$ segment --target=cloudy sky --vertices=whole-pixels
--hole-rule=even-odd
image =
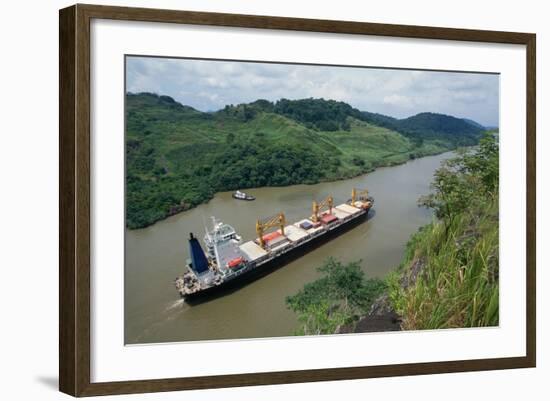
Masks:
[[[499,118],[499,75],[486,74],[419,71],[362,68],[296,65],[139,57],[127,57],[127,91],[135,93],[145,91],[170,96],[181,103],[203,111],[216,111],[228,104],[246,103],[259,99],[275,101],[281,98],[298,99],[313,97],[343,101],[360,110],[380,113],[400,118],[407,117],[422,112],[437,112],[472,119],[486,126],[497,126]]]

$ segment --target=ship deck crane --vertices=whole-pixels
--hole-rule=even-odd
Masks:
[[[316,224],[319,220],[319,213],[323,208],[327,208],[329,209],[329,213],[332,214],[332,208],[334,207],[333,200],[333,196],[329,196],[320,202],[313,201],[312,207],[312,211],[313,213],[311,217],[311,220]]]
[[[366,189],[360,189],[353,187],[352,192],[350,203],[351,206],[355,206],[356,201],[368,202],[369,204],[371,203],[371,199],[368,194],[369,194],[368,190]]]
[[[285,214],[281,212],[274,216],[264,219],[258,219],[256,223],[256,230],[259,240],[261,247],[265,249],[265,242],[264,238],[265,230],[274,227],[279,227],[283,236],[284,234],[284,228],[286,224],[286,220],[284,215]]]

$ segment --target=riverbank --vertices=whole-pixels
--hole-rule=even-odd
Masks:
[[[367,173],[380,166],[392,166],[404,161],[477,144],[484,127],[455,117],[433,113],[421,113],[406,119],[398,120],[360,111],[344,103],[325,99],[279,100],[276,104],[262,100],[244,105],[230,105],[216,112],[201,112],[177,102],[172,98],[149,93],[133,94],[126,95],[126,226],[131,229],[146,227],[167,217],[203,204],[219,192],[250,188],[279,187],[301,184],[311,184],[346,179]]]
[[[383,285],[376,285],[377,292],[366,293],[364,289],[376,282],[359,276],[354,286],[349,287],[345,297],[330,295],[330,291],[322,291],[315,300],[316,305],[326,305],[326,313],[313,312],[305,308],[297,309],[295,297],[299,299],[318,283],[309,283],[301,292],[287,300],[288,307],[300,314],[300,320],[309,323],[301,331],[307,332],[318,325],[318,321],[330,321],[332,325],[324,323],[324,327],[337,327],[324,333],[368,332],[373,331],[438,329],[451,328],[497,326],[499,322],[499,273],[498,252],[499,248],[498,191],[498,137],[489,133],[480,141],[480,146],[445,162],[436,172],[432,184],[432,193],[419,199],[420,205],[433,209],[436,219],[413,234],[407,244],[404,258],[397,268],[385,276]],[[350,297],[362,300],[354,307],[350,307],[348,301]]]
[[[435,156],[455,150],[457,148],[448,148],[430,145],[425,147],[416,149],[414,153],[410,151],[388,155],[378,161],[353,167],[348,170],[343,170],[339,171],[338,176],[331,176],[315,180],[308,180],[304,182],[291,182],[287,185],[277,186],[266,186],[266,188],[278,188],[296,185],[313,185],[347,180],[359,177],[373,172],[380,168],[397,166],[408,162],[409,161],[431,156]],[[140,224],[127,225],[128,229],[133,230],[145,228],[153,225],[156,223],[209,202],[220,192],[205,192],[191,203],[181,200],[179,204],[170,205],[168,209],[165,213],[158,212],[148,219]],[[243,190],[246,192],[253,191],[257,189],[245,185],[228,189],[233,190]]]
[[[369,305],[368,312],[358,317],[354,322],[338,327],[335,333],[356,333],[388,331],[435,329],[496,326],[499,324],[498,253],[498,198],[485,207],[458,215],[452,225],[447,228],[443,222],[435,222],[421,228],[411,239],[407,246],[406,255],[401,265],[387,276],[386,281],[387,289]]]

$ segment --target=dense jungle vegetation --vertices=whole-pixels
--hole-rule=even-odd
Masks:
[[[216,112],[201,112],[177,102],[170,97],[150,93],[128,94],[126,99],[126,226],[131,229],[144,227],[168,216],[193,207],[212,198],[215,192],[265,186],[284,186],[294,184],[307,184],[353,177],[379,167],[397,164],[413,158],[439,153],[465,145],[476,145],[483,130],[474,122],[440,114],[424,113],[402,120],[357,110],[346,103],[323,99],[281,100],[274,102],[259,100],[248,104],[230,105]]]

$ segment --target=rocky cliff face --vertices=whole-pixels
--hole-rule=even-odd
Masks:
[[[356,322],[341,326],[336,330],[336,334],[347,333],[386,332],[387,331],[398,331],[402,330],[401,323],[401,318],[392,307],[391,303],[387,292],[376,299],[371,306],[368,314],[359,318]],[[424,258],[419,258],[414,260],[408,268],[404,271],[399,283],[405,289],[415,284],[417,279],[422,273],[426,264]]]
[[[341,326],[337,330],[337,334],[346,333],[384,332],[389,331],[397,331],[401,330],[399,315],[393,310],[388,295],[386,293],[374,301],[368,314],[362,317],[357,321],[353,323]]]

